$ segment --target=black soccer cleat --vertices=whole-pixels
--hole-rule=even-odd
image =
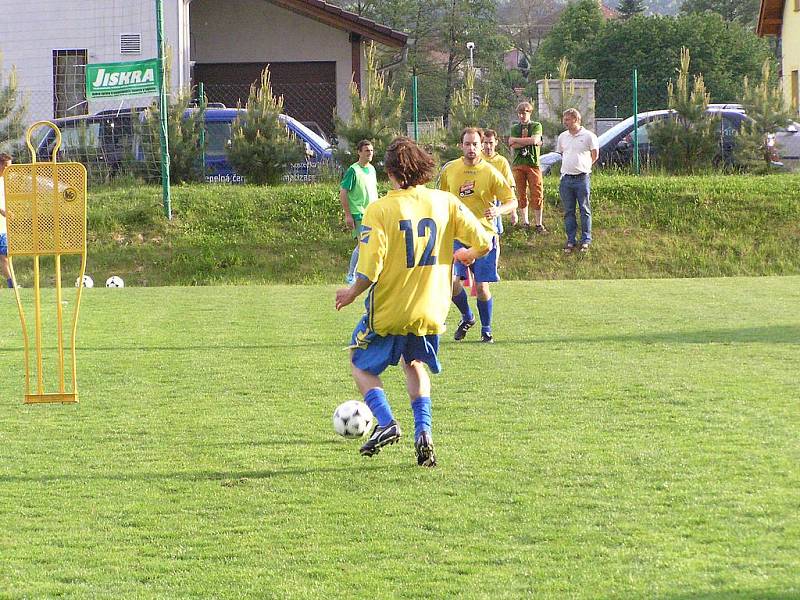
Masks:
[[[360,449],[360,454],[364,456],[373,456],[379,453],[382,447],[393,444],[399,440],[401,436],[401,430],[396,422],[393,419],[390,423],[382,427],[377,425],[367,441]]]
[[[482,332],[481,337],[481,341],[482,343],[486,343],[493,344],[494,340],[493,336],[491,332]]]
[[[415,443],[415,452],[417,459],[417,465],[431,468],[436,466],[436,459],[433,445],[430,434],[427,431],[423,431],[417,439]]]
[[[464,339],[468,330],[476,324],[476,319],[474,318],[470,321],[462,319],[457,328],[454,335],[454,341],[460,341]]]

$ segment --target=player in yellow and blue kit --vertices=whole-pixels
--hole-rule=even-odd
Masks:
[[[517,206],[517,201],[509,182],[493,167],[479,156],[483,136],[481,129],[467,128],[462,131],[461,140],[462,158],[451,161],[444,166],[440,175],[439,188],[454,194],[470,209],[493,239],[492,250],[469,267],[456,263],[454,268],[455,276],[453,284],[452,299],[461,313],[461,321],[454,335],[456,341],[463,340],[468,330],[475,324],[476,320],[470,308],[467,296],[462,283],[467,277],[467,268],[472,270],[478,289],[477,307],[481,320],[481,342],[493,343],[492,326],[493,302],[488,283],[499,281],[498,267],[499,251],[499,240],[496,227],[496,219],[499,215],[511,213]],[[457,241],[456,249],[464,246]]]
[[[355,328],[351,340],[351,363],[353,377],[365,401],[377,419],[377,426],[360,450],[361,455],[374,456],[384,446],[396,442],[402,433],[394,418],[379,376],[390,365],[402,364],[415,421],[415,451],[419,465],[433,467],[436,463],[431,434],[431,384],[425,365],[435,374],[442,370],[438,358],[439,336],[444,330],[450,300],[454,241],[459,240],[465,245],[455,253],[456,260],[470,263],[491,249],[492,237],[481,223],[451,194],[426,188],[434,169],[433,159],[408,138],[397,138],[390,144],[385,156],[385,168],[393,188],[387,195],[368,206],[363,219],[356,281],[351,287],[338,290],[336,294],[336,310],[348,305],[367,289],[366,313]]]

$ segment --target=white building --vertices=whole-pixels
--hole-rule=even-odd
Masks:
[[[285,112],[302,121],[315,121],[330,134],[334,109],[345,118],[351,113],[348,86],[356,73],[359,84],[363,75],[365,43],[371,41],[398,50],[404,47],[408,36],[319,0],[164,0],[164,30],[171,60],[170,87],[172,91],[203,83],[209,100],[234,105],[237,99],[246,100],[249,86],[258,80],[263,67],[270,65],[274,92],[285,97]],[[0,21],[0,49],[6,74],[11,66],[15,66],[20,88],[28,97],[29,121],[90,113],[120,106],[119,100],[86,100],[84,64],[150,59],[157,55],[155,0],[4,0],[4,16]],[[125,106],[150,104],[152,98],[126,99]]]

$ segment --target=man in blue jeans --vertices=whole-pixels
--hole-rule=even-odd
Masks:
[[[568,255],[575,250],[577,242],[577,223],[575,209],[580,208],[581,230],[580,252],[587,252],[592,239],[591,232],[590,183],[591,167],[598,157],[599,145],[597,135],[581,126],[581,116],[578,110],[571,108],[563,112],[563,123],[568,129],[559,135],[555,151],[562,155],[561,176],[559,191],[564,213],[564,221],[567,241],[563,251]]]

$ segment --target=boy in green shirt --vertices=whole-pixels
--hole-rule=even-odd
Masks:
[[[357,145],[358,162],[354,163],[347,169],[340,186],[340,199],[344,212],[346,224],[352,230],[356,245],[352,253],[348,272],[345,280],[350,286],[355,280],[355,269],[358,262],[359,250],[358,238],[361,227],[362,218],[367,206],[378,198],[376,172],[371,163],[374,152],[373,144],[368,140],[361,140]]]
[[[546,234],[547,230],[543,224],[543,182],[539,162],[540,150],[542,143],[542,124],[530,120],[533,108],[529,102],[523,102],[518,105],[517,110],[520,121],[512,126],[508,144],[514,151],[512,171],[516,185],[518,201],[524,228],[530,228],[528,213],[529,200],[533,208],[535,229],[537,233]],[[518,221],[517,214],[515,210],[511,217],[512,225],[516,225]]]

